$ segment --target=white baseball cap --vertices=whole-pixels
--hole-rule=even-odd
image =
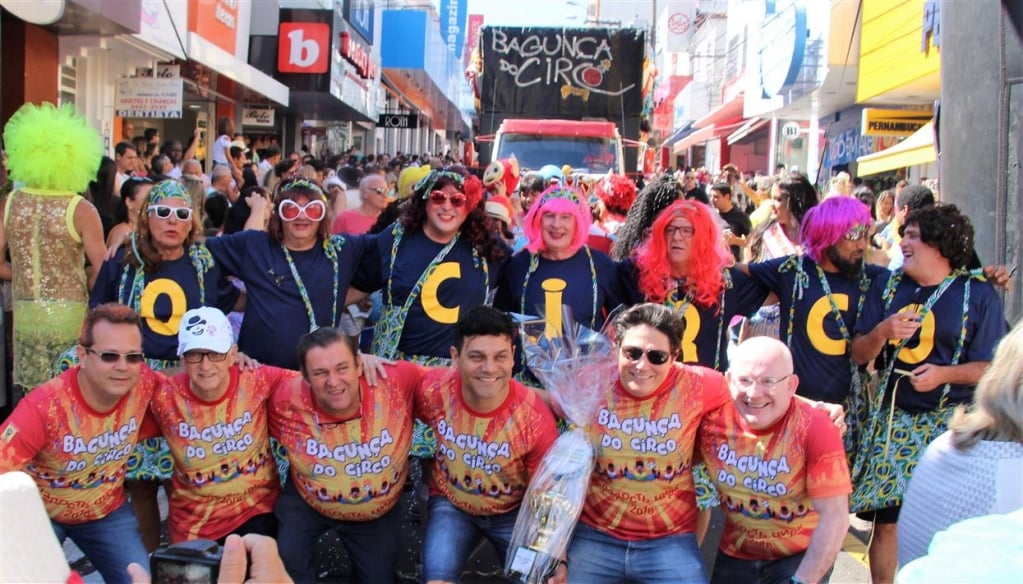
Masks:
[[[218,309],[210,307],[201,307],[187,311],[181,320],[178,335],[178,356],[182,355],[186,352],[196,350],[206,350],[218,353],[229,353],[234,343],[233,330],[227,317]]]

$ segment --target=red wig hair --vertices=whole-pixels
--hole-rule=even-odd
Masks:
[[[668,256],[669,246],[666,230],[673,219],[683,217],[693,224],[694,234],[690,241],[690,252],[686,285],[691,292],[695,303],[704,307],[717,308],[724,285],[722,271],[731,263],[731,254],[724,245],[721,231],[708,206],[695,201],[684,200],[675,202],[661,212],[654,221],[650,233],[632,257],[639,273],[639,288],[649,302],[662,303],[675,287]]]

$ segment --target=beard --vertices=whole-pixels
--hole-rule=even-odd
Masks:
[[[858,260],[849,259],[841,256],[836,247],[830,247],[827,251],[827,257],[838,270],[841,275],[848,279],[854,279],[860,276],[863,266],[862,259]]]

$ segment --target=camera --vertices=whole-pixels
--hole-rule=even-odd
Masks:
[[[150,561],[150,570],[153,584],[216,584],[219,574],[219,568],[223,549],[214,541],[200,539],[168,545],[158,548],[152,555]]]

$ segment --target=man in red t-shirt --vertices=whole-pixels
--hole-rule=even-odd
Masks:
[[[300,584],[316,581],[315,544],[326,531],[335,531],[351,560],[356,582],[391,582],[401,554],[402,510],[397,504],[408,477],[408,453],[412,438],[414,393],[422,375],[419,367],[402,361],[387,367],[372,386],[363,374],[363,363],[350,338],[334,328],[320,328],[302,337],[297,350],[302,376],[272,394],[269,404],[270,433],[286,448],[290,465],[289,479],[274,509],[279,524],[278,539],[281,556],[289,575]]]
[[[131,583],[126,568],[130,562],[148,563],[148,554],[142,542],[136,517],[124,494],[125,465],[138,440],[143,419],[155,389],[166,380],[143,365],[141,321],[136,312],[120,304],[103,304],[89,311],[82,326],[77,353],[79,364],[28,393],[0,429],[0,473],[21,469],[32,476],[37,485],[59,542],[70,537],[83,551],[107,583]]]
[[[271,394],[298,377],[297,372],[266,366],[242,372],[236,363],[237,353],[230,322],[220,310],[208,306],[187,311],[182,318],[178,335],[178,351],[186,371],[171,378],[170,384],[155,393],[150,406],[151,420],[166,439],[174,460],[173,487],[169,501],[169,528],[171,541],[175,543],[200,538],[223,542],[227,535],[255,533],[274,537],[278,527],[272,511],[281,489],[269,441],[266,404]]]
[[[423,545],[424,579],[427,583],[458,582],[471,551],[484,536],[493,544],[499,558],[504,559],[524,493],[542,458],[558,436],[553,415],[539,396],[513,379],[515,324],[507,314],[487,306],[478,306],[465,312],[455,327],[455,345],[449,350],[454,367],[429,370],[416,393],[416,415],[435,431],[437,443],[429,484],[428,521]]]
[[[849,527],[848,497],[851,491],[849,470],[840,433],[824,411],[794,397],[800,379],[794,374],[791,353],[783,343],[770,337],[754,337],[740,344],[726,376],[733,400],[705,416],[698,431],[699,451],[720,494],[726,521],[711,583],[752,582],[778,582],[811,583],[826,581]]]

